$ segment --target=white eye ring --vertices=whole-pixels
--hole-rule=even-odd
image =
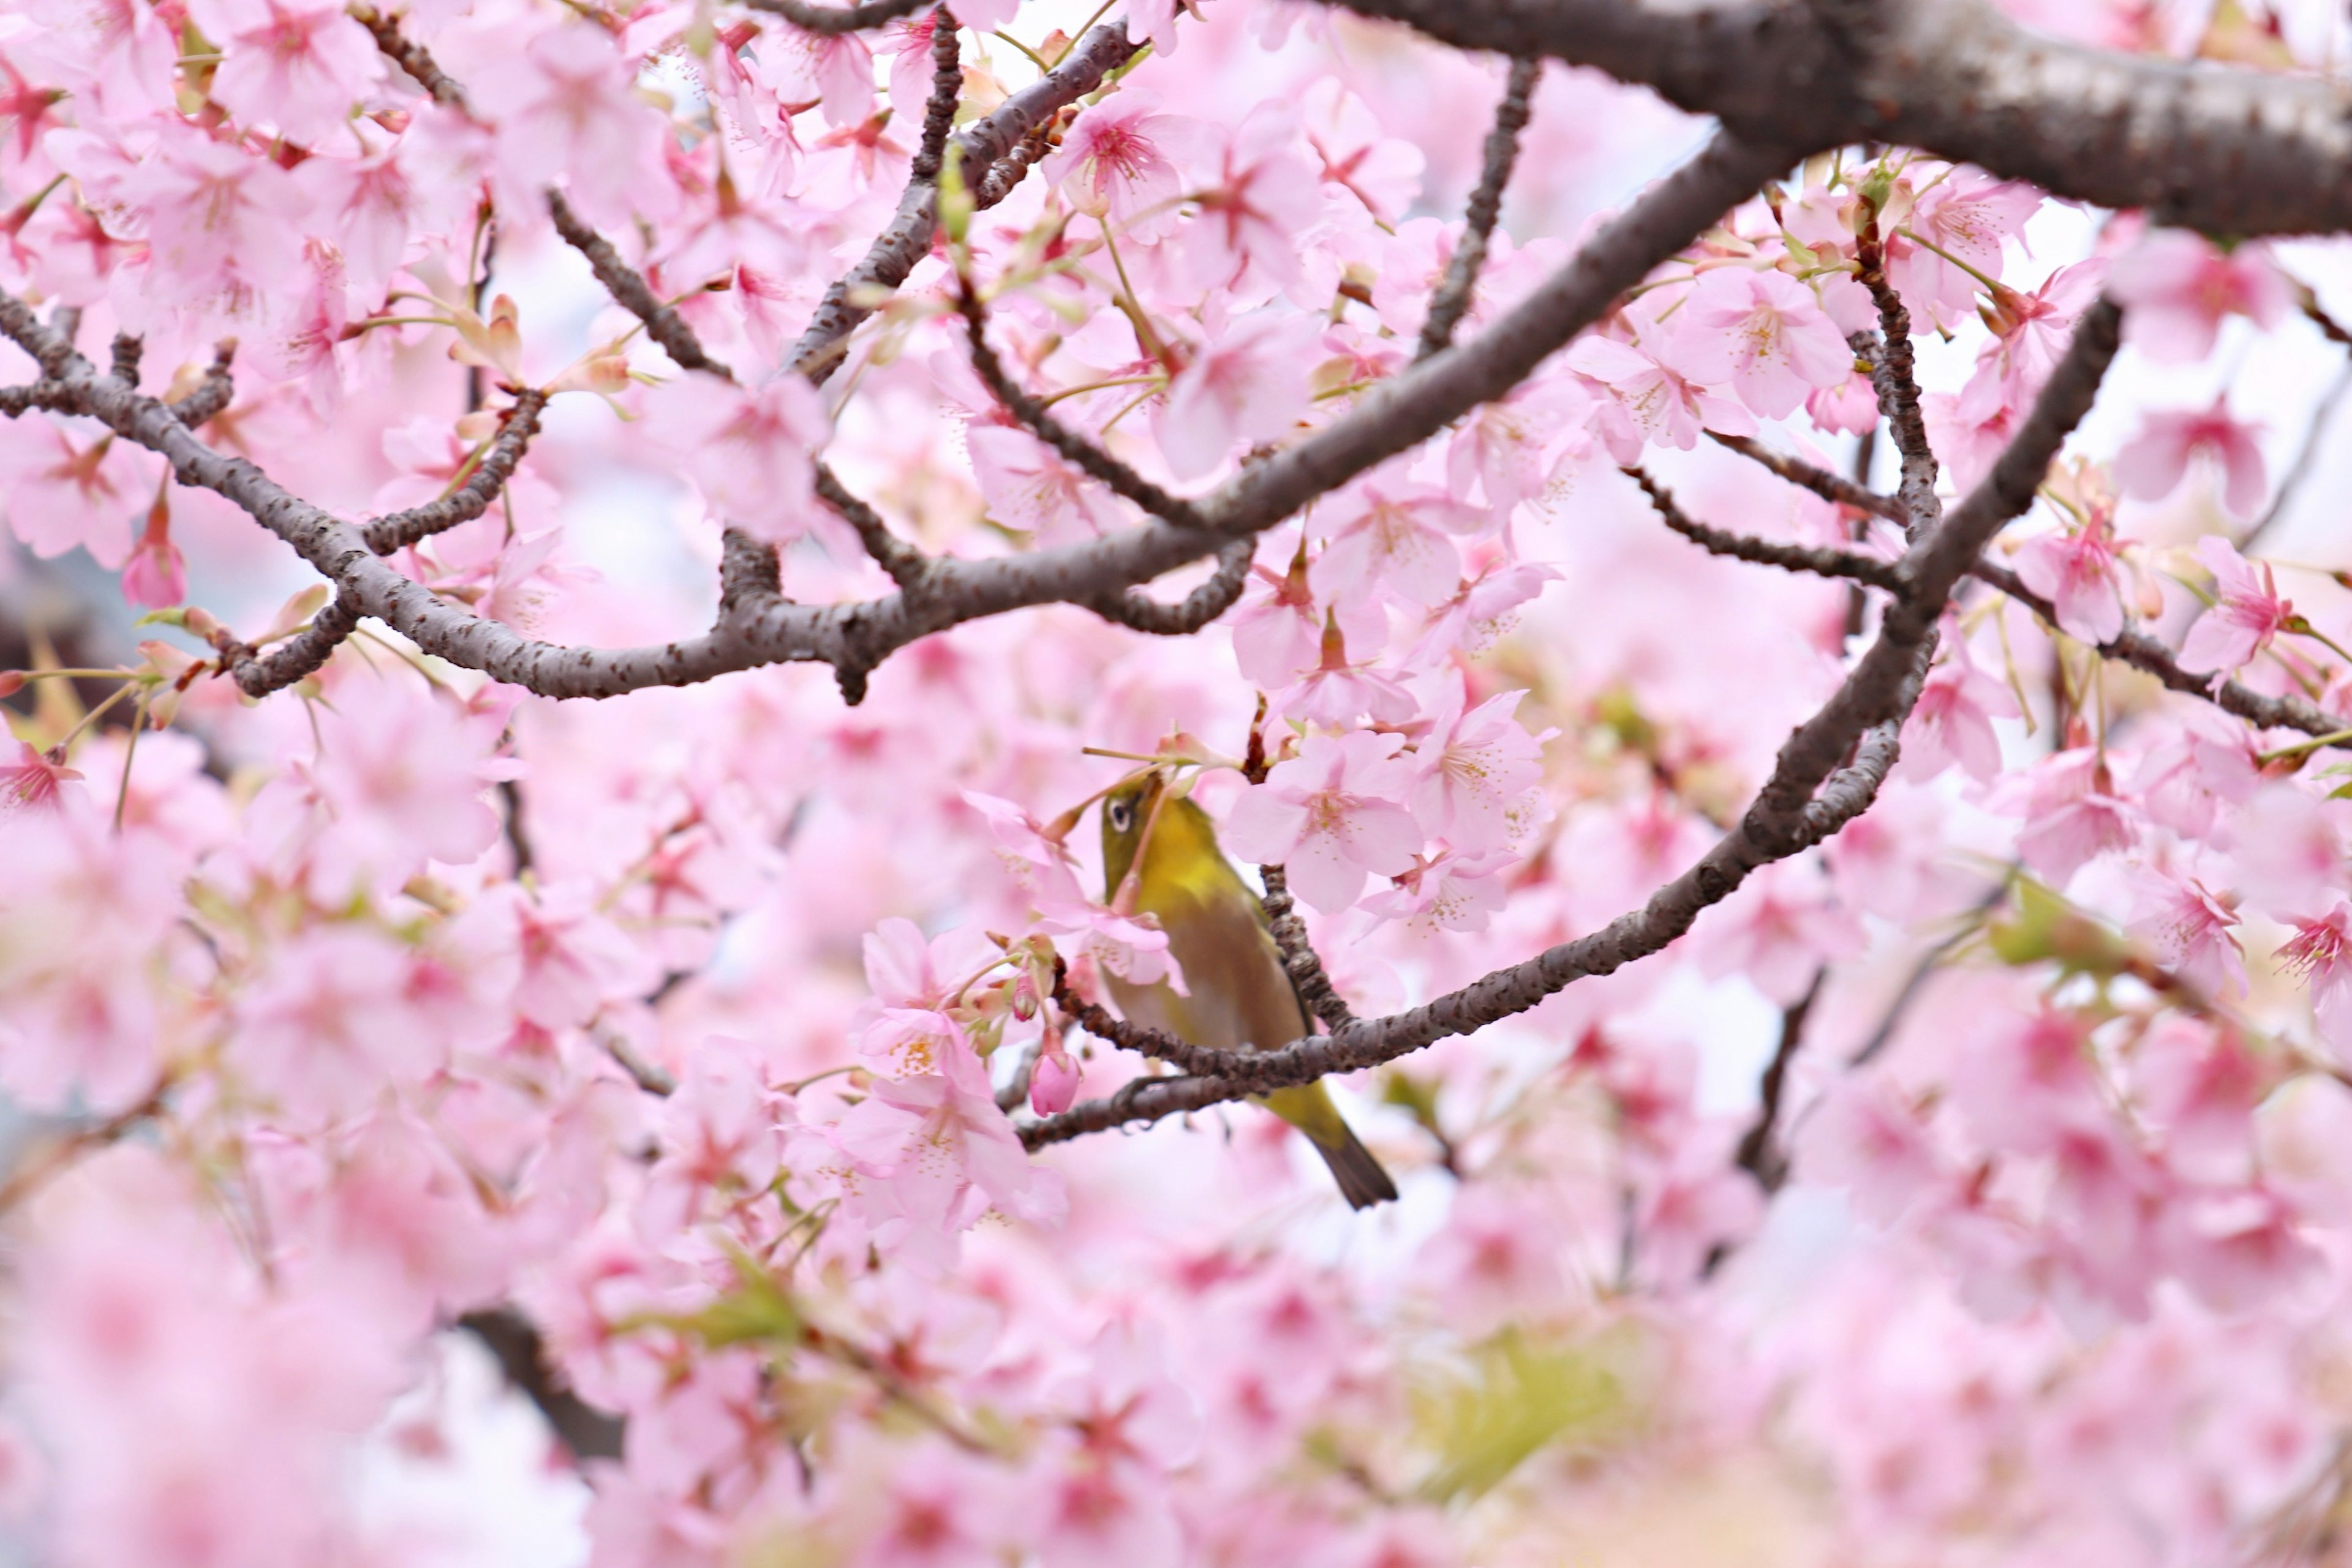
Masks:
[[[1123,833],[1131,827],[1133,821],[1133,811],[1131,804],[1124,801],[1114,801],[1108,804],[1106,809],[1108,819],[1114,831]]]

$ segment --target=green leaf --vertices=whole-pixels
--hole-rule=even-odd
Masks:
[[[1533,1454],[1564,1438],[1596,1438],[1623,1422],[1631,1403],[1604,1344],[1549,1342],[1513,1325],[1472,1348],[1469,1368],[1461,1375],[1426,1392],[1415,1401],[1416,1428],[1439,1462],[1420,1490],[1433,1501],[1476,1497],[1494,1488]]]
[[[2059,894],[2030,877],[2020,875],[2013,880],[2015,906],[2011,913],[1987,925],[1988,944],[1998,958],[2015,967],[2053,961],[2071,972],[2110,977],[2129,969],[2132,956],[2128,944],[2109,928],[2080,912]]]

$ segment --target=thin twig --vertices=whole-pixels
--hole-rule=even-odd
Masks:
[[[1446,349],[1469,305],[1499,213],[1502,199],[1518,153],[1520,136],[1529,118],[1531,99],[1544,63],[1539,57],[1521,57],[1511,60],[1506,85],[1486,142],[1481,176],[1466,206],[1465,224],[1441,284],[1433,295],[1418,340],[1416,360],[1424,360]]]
[[[1789,1067],[1801,1046],[1806,1022],[1829,977],[1828,965],[1818,968],[1803,994],[1783,1010],[1776,1049],[1760,1079],[1758,1116],[1738,1146],[1735,1163],[1750,1173],[1767,1194],[1776,1191],[1785,1180],[1789,1163],[1775,1136]]]
[[[1892,592],[1901,591],[1903,584],[1893,563],[1855,552],[1829,547],[1790,544],[1718,530],[1690,518],[1662,484],[1641,467],[1630,466],[1620,468],[1643,489],[1660,517],[1671,530],[1714,553],[1790,571],[1852,581]]]
[[[1852,341],[1855,352],[1868,360],[1881,410],[1901,459],[1900,479],[1896,497],[1904,527],[1915,536],[1932,525],[1941,510],[1936,489],[1939,467],[1927,440],[1911,340],[1912,323],[1901,298],[1885,275],[1884,251],[1874,229],[1856,238],[1861,280],[1873,296],[1881,321],[1881,335],[1874,342],[1860,336]]]
[[[644,322],[648,334],[679,367],[732,379],[733,372],[708,355],[696,334],[676,310],[655,295],[641,274],[623,261],[612,244],[577,216],[560,191],[550,188],[545,196],[558,233],[587,259],[594,276],[614,300]]]
[[[394,21],[366,4],[352,4],[348,13],[370,32],[381,50],[442,105],[470,115],[470,107],[463,87],[443,70],[425,47],[404,37]]]
[[[243,644],[225,644],[221,649],[224,663],[241,693],[250,699],[258,699],[298,683],[322,667],[336,648],[351,636],[361,617],[340,593],[320,607],[308,626],[265,656]]]
[[[1039,400],[1014,383],[987,338],[985,311],[968,278],[959,277],[955,303],[965,323],[970,358],[978,374],[1001,405],[1029,431],[1076,467],[1153,515],[1177,526],[1197,528],[1202,526],[1190,503],[1172,496],[1092,441],[1062,425]]]
[[[474,471],[463,484],[433,502],[376,519],[362,525],[362,537],[376,554],[387,555],[481,517],[500,495],[539,428],[539,419],[549,399],[545,392],[527,387],[517,392],[511,407],[504,411],[502,424]]]
[[[84,1153],[116,1142],[142,1123],[161,1115],[175,1079],[167,1074],[137,1103],[107,1118],[67,1130],[35,1154],[20,1162],[0,1184],[0,1214],[8,1213],[40,1187],[63,1172]]]
[[[1130,587],[1115,595],[1087,601],[1087,607],[1106,619],[1146,634],[1165,637],[1189,636],[1218,618],[1237,601],[1246,584],[1257,541],[1253,537],[1232,542],[1220,550],[1213,573],[1174,605],[1159,602]]]
[[[1899,500],[1871,489],[1864,484],[1836,474],[1791,455],[1778,452],[1749,437],[1727,436],[1710,430],[1706,433],[1718,444],[1754,461],[1782,479],[1839,505],[1900,523],[1906,520]]]
[[[1297,911],[1287,884],[1286,868],[1280,865],[1265,865],[1259,868],[1264,889],[1263,902],[1270,931],[1282,955],[1284,967],[1310,1021],[1319,1019],[1326,1029],[1339,1030],[1355,1022],[1357,1017],[1337,991],[1313,946],[1303,919]]]

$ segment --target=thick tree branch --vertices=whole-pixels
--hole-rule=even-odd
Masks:
[[[2329,79],[2095,50],[2032,35],[1981,0],[1901,0],[1659,4],[1654,0],[1326,0],[1371,16],[1399,19],[1448,44],[1515,55],[1541,54],[1651,87],[1689,112],[1717,116],[1736,134],[1803,153],[1869,140],[1907,146],[2038,184],[2059,195],[2112,208],[2152,208],[2163,220],[2221,235],[2332,232],[2352,228],[2352,93]]]
[[[535,641],[444,600],[376,560],[355,528],[278,486],[253,463],[208,448],[162,403],[99,374],[19,300],[0,296],[0,330],[33,354],[59,385],[56,406],[98,419],[119,436],[166,457],[182,482],[215,490],[247,510],[332,582],[358,613],[382,620],[436,656],[550,698],[600,698],[652,686],[683,685],[777,661],[815,661],[862,672],[916,638],[965,621],[1051,602],[1095,605],[1278,521],[1317,495],[1435,433],[1481,402],[1502,395],[1655,265],[1687,243],[1778,168],[1783,158],[1721,138],[1599,230],[1575,258],[1472,343],[1450,349],[1370,392],[1339,422],[1245,469],[1194,507],[1207,527],[1188,527],[1160,520],[1096,541],[990,560],[938,562],[927,594],[818,607],[773,599],[747,605],[701,637],[637,649],[569,648]],[[1114,44],[1081,45],[1026,100],[1041,116],[1077,95],[1133,52],[1115,28]],[[995,142],[1031,122],[1012,111],[1025,97],[1018,93],[987,121]]]
[[[1517,159],[1520,135],[1529,117],[1531,97],[1543,68],[1540,59],[1522,58],[1511,60],[1505,89],[1485,145],[1482,174],[1466,207],[1464,228],[1442,281],[1433,296],[1419,338],[1415,359],[1424,360],[1450,346],[1457,324],[1468,309],[1499,212],[1502,198]]]
[[[539,1409],[556,1436],[576,1460],[619,1458],[622,1455],[625,1419],[586,1404],[574,1394],[551,1363],[538,1327],[512,1308],[496,1307],[466,1313],[454,1325],[474,1335],[495,1358],[508,1382]]]
[[[743,0],[751,8],[777,15],[803,30],[828,37],[878,27],[893,20],[911,15],[933,0],[867,0],[844,6],[806,4],[804,0]]]
[[[1691,161],[1666,175],[1592,235],[1574,258],[1470,343],[1454,346],[1365,393],[1349,416],[1248,468],[1218,491],[1196,503],[1205,522],[1217,531],[1235,533],[1264,529],[1377,463],[1413,447],[1482,403],[1503,397],[1570,339],[1605,314],[1620,296],[1782,169],[1787,154],[1719,134]]]

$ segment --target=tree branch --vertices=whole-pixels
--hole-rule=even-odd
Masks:
[[[2128,625],[2117,637],[2093,648],[2103,657],[2130,665],[2156,678],[2170,690],[2200,698],[2260,729],[2293,729],[2315,737],[2336,734],[2346,729],[2348,721],[2298,696],[2264,694],[2231,679],[2216,683],[2213,674],[2184,670],[2168,645]],[[2051,602],[2032,591],[2012,571],[1988,560],[1973,566],[1970,574],[2027,607],[2048,625],[2057,626],[2056,612]],[[2352,750],[2352,742],[2330,742],[2332,748]]]
[[[835,36],[878,27],[893,20],[913,14],[933,0],[866,0],[839,7],[807,4],[804,0],[743,0],[750,7],[779,16],[802,30],[824,36]]]
[[[208,448],[161,402],[100,374],[18,300],[0,295],[0,331],[26,348],[59,384],[54,406],[98,419],[119,436],[166,457],[181,482],[215,490],[247,511],[336,584],[356,613],[382,620],[436,656],[548,698],[600,698],[652,686],[686,685],[772,662],[814,661],[860,673],[914,639],[969,620],[1055,601],[1094,606],[1282,520],[1308,500],[1435,433],[1481,402],[1505,395],[1539,362],[1608,310],[1617,296],[1751,192],[1782,160],[1719,136],[1699,157],[1664,179],[1595,235],[1578,255],[1473,343],[1449,349],[1370,392],[1339,422],[1243,471],[1193,508],[1205,527],[1157,520],[1099,540],[1003,558],[936,562],[929,593],[817,607],[774,599],[744,605],[701,637],[634,649],[571,648],[535,641],[446,601],[376,560],[356,529],[280,487],[252,462]],[[973,143],[984,151],[1086,89],[1134,51],[1118,29],[1096,29],[1053,74],[979,123],[994,129]],[[929,247],[929,192],[921,247]]]
[[[1512,60],[1493,127],[1486,140],[1481,177],[1467,204],[1464,227],[1440,286],[1432,298],[1419,338],[1415,359],[1423,361],[1449,346],[1459,321],[1468,308],[1518,151],[1520,135],[1530,114],[1530,100],[1543,67],[1540,59],[1522,57]]]
[[[549,396],[542,391],[526,388],[516,392],[514,405],[504,413],[503,423],[472,475],[459,487],[434,502],[376,519],[362,526],[362,535],[373,552],[383,556],[480,517],[502,491],[535,435]]]
[[[322,667],[334,651],[355,629],[360,616],[340,594],[328,601],[312,617],[309,626],[264,656],[243,643],[223,646],[221,658],[243,695],[257,700],[298,683]]]
[[[1669,491],[1643,468],[1630,465],[1620,469],[1641,487],[1665,524],[1672,530],[1713,553],[1790,571],[1858,582],[1893,593],[1903,585],[1893,563],[1855,552],[1826,547],[1797,545],[1732,533],[1696,521],[1683,511]]]
[[[348,13],[370,32],[381,50],[439,103],[469,115],[471,108],[462,86],[442,70],[427,49],[402,35],[395,21],[366,4],[352,4]]]
[[[2352,93],[2326,79],[2161,59],[2067,45],[2028,32],[1981,0],[1832,0],[1803,5],[1734,0],[1660,5],[1631,0],[1325,0],[1367,16],[1402,21],[1447,44],[1514,55],[1540,54],[1653,88],[1681,109],[1718,118],[1733,134],[1806,153],[1869,140],[1904,145],[2040,185],[2057,195],[2111,208],[2152,208],[2163,221],[2228,236],[2352,229]]]
[[[787,356],[787,363],[816,383],[824,383],[839,365],[847,336],[873,312],[873,300],[896,290],[931,247],[937,219],[937,192],[931,182],[911,180],[893,217],[862,259],[827,289],[811,321]],[[1102,79],[1132,58],[1139,47],[1129,40],[1122,24],[1093,27],[1045,77],[1017,92],[952,140],[961,168],[990,171],[1034,130],[1101,84]]]
[[[986,336],[986,314],[968,279],[959,275],[955,303],[966,327],[971,363],[994,397],[1023,426],[1076,467],[1154,516],[1178,525],[1197,528],[1200,524],[1189,503],[1168,493],[1095,443],[1063,426],[1044,405],[1012,379]]]
[[[1899,753],[1900,728],[1925,679],[1935,627],[1958,579],[1999,528],[2025,509],[2042,473],[2088,407],[2118,345],[2119,312],[2104,300],[2086,312],[2068,350],[1987,479],[1910,547],[1899,567],[1903,585],[1871,647],[1835,693],[1783,744],[1769,778],[1740,819],[1690,869],[1662,886],[1645,904],[1596,932],[1559,945],[1410,1011],[1357,1024],[1270,1052],[1213,1051],[1151,1032],[1139,1047],[1176,1062],[1190,1077],[1133,1082],[1107,1100],[1087,1102],[1022,1130],[1030,1149],[1118,1125],[1152,1120],[1379,1064],[1528,1010],[1581,977],[1604,975],[1661,950],[1685,932],[1702,910],[1729,896],[1757,868],[1818,844],[1867,808]]]
[[[1866,485],[1829,471],[1790,455],[1779,453],[1748,437],[1726,436],[1710,430],[1706,433],[1717,443],[1750,459],[1780,477],[1830,501],[1899,523],[1905,520],[1899,501],[1869,489]]]
[[[612,244],[577,216],[562,194],[550,187],[545,196],[558,233],[588,260],[593,273],[610,296],[646,325],[648,335],[682,368],[733,379],[732,370],[709,357],[693,331],[672,306],[655,296],[643,276],[624,262]]]

